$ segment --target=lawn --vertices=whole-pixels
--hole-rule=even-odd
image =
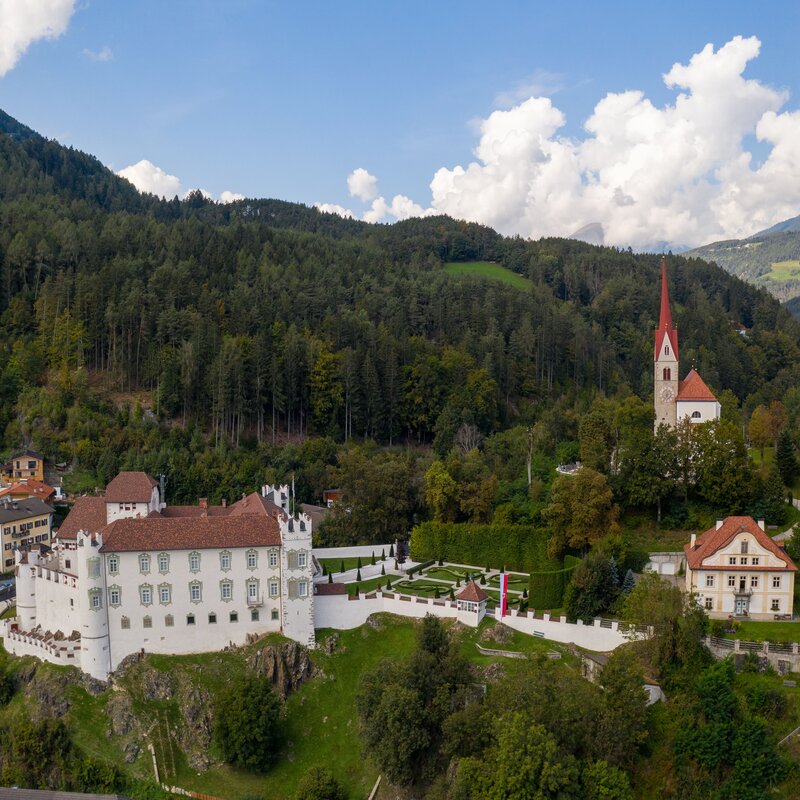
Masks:
[[[416,580],[412,581],[404,579],[392,583],[392,589],[402,593],[416,595],[424,597],[434,597],[438,589],[441,598],[449,596],[449,592],[452,587],[455,591],[454,585],[437,581],[425,580]]]
[[[424,575],[432,579],[452,582],[463,581],[472,576],[480,576],[483,572],[478,568],[467,568],[447,566],[441,567],[433,567],[428,569],[423,572]]]
[[[528,588],[529,583],[529,579],[526,575],[510,573],[508,579],[508,586],[509,590],[520,592]],[[499,587],[500,578],[498,574],[490,576],[487,581],[488,585]]]
[[[771,265],[771,271],[761,276],[762,279],[778,282],[783,282],[800,279],[800,261],[796,260],[785,260],[787,261],[773,262]]]
[[[745,620],[738,623],[738,631],[734,634],[725,634],[726,638],[748,641],[795,642],[800,642],[800,622],[792,621],[763,621]]]
[[[356,581],[345,584],[350,595],[353,596],[357,586],[360,593],[364,594],[377,588],[379,584],[385,587],[387,581],[391,580],[394,576],[380,576],[360,581]]]
[[[480,278],[502,282],[519,289],[526,290],[530,288],[530,280],[496,263],[483,261],[475,262],[449,262],[444,265],[447,273],[454,276],[465,276],[475,278]]]

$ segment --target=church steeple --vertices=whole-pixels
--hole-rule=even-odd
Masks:
[[[672,351],[676,359],[678,358],[678,332],[672,321],[668,287],[666,269],[666,257],[662,255],[660,317],[655,337],[655,348],[654,355],[657,360],[664,343],[665,333],[672,347]]]
[[[654,336],[654,386],[655,430],[662,424],[675,429],[677,422],[677,397],[679,389],[678,372],[679,368],[678,355],[678,341],[677,330],[672,321],[666,271],[666,259],[664,255],[662,262],[660,320]]]

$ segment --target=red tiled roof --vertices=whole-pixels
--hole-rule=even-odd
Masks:
[[[657,359],[662,347],[664,336],[668,337],[672,346],[672,351],[677,361],[678,357],[678,333],[672,321],[669,299],[668,288],[666,273],[666,258],[662,255],[661,296],[660,315],[659,324],[656,330],[654,356]]]
[[[687,375],[685,379],[679,382],[677,401],[710,401],[715,402],[717,399],[696,371],[693,368]]]
[[[101,497],[85,496],[77,499],[58,530],[57,535],[58,539],[76,539],[78,530],[83,530],[95,533],[101,530],[107,524],[106,501]]]
[[[241,547],[277,546],[281,543],[279,525],[274,518],[262,515],[247,514],[234,517],[166,518],[158,517],[118,519],[106,527],[103,534],[102,552],[235,548]]]
[[[766,532],[762,530],[754,519],[748,516],[735,516],[726,518],[720,528],[713,527],[706,531],[697,538],[694,550],[688,543],[684,547],[690,569],[706,569],[702,565],[703,560],[709,557],[725,546],[740,532],[746,532],[752,535],[760,545],[771,552],[786,564],[785,569],[796,572],[797,568],[791,559],[785,552]],[[736,570],[763,570],[765,567],[737,566]]]
[[[152,489],[159,484],[144,472],[120,472],[107,486],[105,496],[105,502],[149,502],[152,495]]]
[[[198,505],[194,506],[167,506],[160,511],[158,515],[164,518],[199,518],[205,516],[227,516],[230,512],[230,507],[214,506],[210,506],[205,509]],[[155,516],[152,512],[149,516]]]
[[[345,584],[339,583],[320,583],[314,585],[314,593],[319,596],[342,595],[347,594],[347,588]]]
[[[43,482],[33,479],[24,480],[13,484],[0,490],[0,497],[4,496],[7,494],[14,496],[26,496],[37,497],[45,501],[55,493],[55,489],[47,484]]]
[[[257,514],[275,517],[283,515],[283,511],[271,501],[266,499],[259,492],[253,492],[234,503],[229,507],[231,516],[236,516],[244,514]]]
[[[456,599],[471,602],[479,602],[487,600],[488,596],[484,590],[475,582],[471,581],[456,595]]]

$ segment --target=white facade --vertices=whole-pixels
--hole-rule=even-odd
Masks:
[[[693,423],[699,423],[713,421],[719,419],[721,414],[721,405],[718,401],[682,400],[677,400],[677,419],[680,420],[687,418]]]
[[[147,517],[151,511],[159,511],[161,507],[160,501],[159,488],[154,485],[149,502],[107,502],[106,506],[107,522],[110,523],[118,519],[136,517]]]

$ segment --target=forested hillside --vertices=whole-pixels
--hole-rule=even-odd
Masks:
[[[444,457],[465,430],[479,442],[539,422],[537,449],[550,460],[564,454],[563,443],[578,442],[578,421],[598,394],[621,400],[632,393],[646,400],[652,390],[652,335],[658,307],[658,258],[552,238],[531,242],[444,217],[411,220],[390,226],[371,225],[272,199],[217,205],[196,193],[181,201],[144,196],[93,158],[41,137],[2,115],[0,142],[0,423],[6,450],[25,442],[74,467],[78,488],[100,485],[122,466],[167,472],[170,499],[194,500],[199,492],[216,498],[250,488],[267,474],[286,481],[297,470],[299,499],[315,500],[326,482],[349,479],[340,472],[344,442],[368,440],[396,449],[368,459],[371,468],[383,458],[399,484],[411,478],[406,513],[427,513],[417,487],[429,444]],[[694,362],[712,388],[725,394],[731,412],[777,401],[800,382],[800,324],[769,295],[700,260],[669,257],[673,313],[680,330],[684,373]],[[529,289],[448,275],[445,262],[493,261],[529,279]],[[750,329],[746,339],[736,332],[736,323]],[[348,450],[352,469],[361,456]]]

